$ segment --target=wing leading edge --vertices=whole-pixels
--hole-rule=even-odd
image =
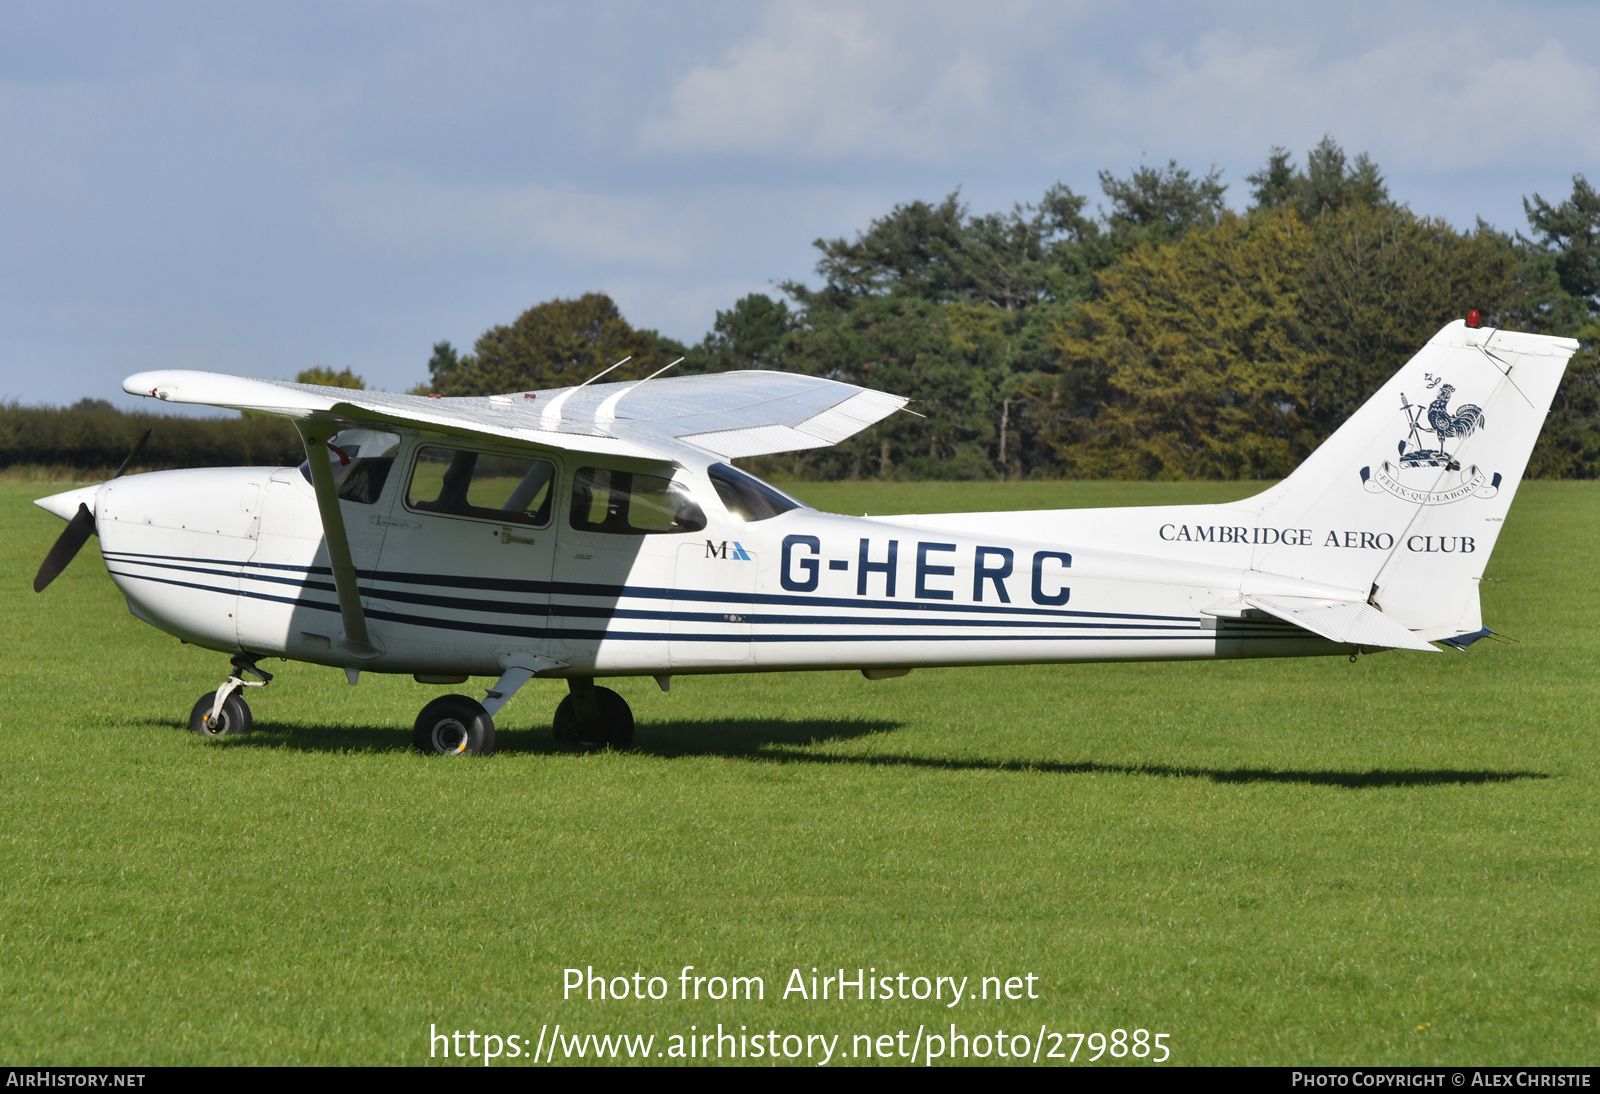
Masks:
[[[817,377],[755,370],[476,397],[423,397],[237,377],[218,373],[166,370],[135,374],[123,381],[126,392],[168,401],[257,411],[304,420],[394,424],[520,440],[574,451],[651,458],[673,458],[675,449],[687,448],[726,459],[831,446],[885,418],[908,402],[905,398]]]

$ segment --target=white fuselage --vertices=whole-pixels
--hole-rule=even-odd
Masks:
[[[1233,566],[1102,550],[1064,536],[1050,541],[923,527],[937,518],[853,518],[801,508],[749,523],[729,513],[700,466],[669,472],[702,508],[707,526],[696,532],[633,534],[578,529],[568,517],[574,471],[606,460],[556,451],[539,454],[559,467],[550,518],[540,528],[424,511],[408,505],[404,485],[419,445],[447,443],[407,435],[376,501],[340,503],[376,657],[348,653],[314,490],[297,468],[237,468],[161,472],[122,478],[101,487],[96,498],[98,533],[108,569],[137,616],[185,640],[215,649],[396,673],[498,675],[508,656],[533,656],[562,666],[550,675],[666,674],[830,668],[897,669],[923,666],[1332,654],[1348,649],[1238,606],[1242,594],[1351,599],[1352,591]]]

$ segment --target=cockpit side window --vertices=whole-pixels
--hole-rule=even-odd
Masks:
[[[406,505],[413,510],[539,526],[549,523],[556,466],[549,461],[429,446],[419,449],[407,493]]]
[[[759,479],[727,464],[713,464],[708,469],[708,475],[721,500],[730,513],[747,522],[761,521],[804,506],[799,502]]]
[[[378,501],[393,465],[399,446],[399,437],[394,434],[358,429],[341,431],[326,444],[338,497],[343,500],[363,504],[371,504]],[[300,471],[308,483],[312,481],[309,459],[300,465]]]
[[[570,522],[573,529],[633,535],[698,531],[706,526],[704,512],[682,486],[668,478],[644,473],[592,467],[580,469],[574,477]]]

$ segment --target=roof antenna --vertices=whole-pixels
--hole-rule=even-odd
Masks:
[[[680,357],[667,365],[638,382],[641,384],[662,374],[686,359],[685,357]],[[639,386],[636,383],[634,387]]]
[[[631,360],[633,355],[629,355],[622,359],[586,380],[585,380],[574,388],[572,390],[586,386],[591,383]]]
[[[595,418],[596,424],[607,423],[614,421],[616,416],[615,411],[622,397],[628,394],[644,383],[662,374],[683,361],[685,357],[681,357],[634,384],[615,393],[607,398],[596,411]]]
[[[562,406],[575,392],[607,374],[632,359],[631,354],[622,359],[579,384],[566,390],[545,405],[541,414],[540,422],[541,426],[554,426],[560,422]]]

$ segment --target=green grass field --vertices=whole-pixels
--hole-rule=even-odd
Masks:
[[[852,672],[677,679],[667,695],[647,679],[615,683],[638,714],[637,748],[626,754],[573,755],[553,747],[547,723],[565,685],[536,680],[499,717],[499,752],[482,760],[427,759],[407,749],[415,711],[443,688],[275,662],[276,682],[249,694],[259,730],[248,739],[204,742],[183,730],[191,703],[225,675],[225,658],[183,645],[128,616],[92,545],[43,596],[27,584],[62,523],[28,503],[53,487],[1,484],[0,795],[0,1064],[411,1063],[427,1061],[429,1026],[530,1037],[559,1021],[567,1032],[671,1034],[724,1026],[785,1033],[879,1034],[958,1025],[963,1033],[1146,1029],[1167,1034],[1174,1063],[1590,1063],[1600,1060],[1600,770],[1597,760],[1600,484],[1532,483],[1522,488],[1482,590],[1486,621],[1516,642],[1481,642],[1469,651],[1306,660],[922,671],[875,684]],[[1218,501],[1253,492],[1236,484],[790,484],[811,503],[845,512]],[[1036,1001],[782,1001],[791,968],[930,975],[1039,977]],[[673,992],[663,1002],[561,1000],[563,968],[668,977]],[[692,963],[702,975],[763,975],[765,1002],[678,1002],[678,969]]]

